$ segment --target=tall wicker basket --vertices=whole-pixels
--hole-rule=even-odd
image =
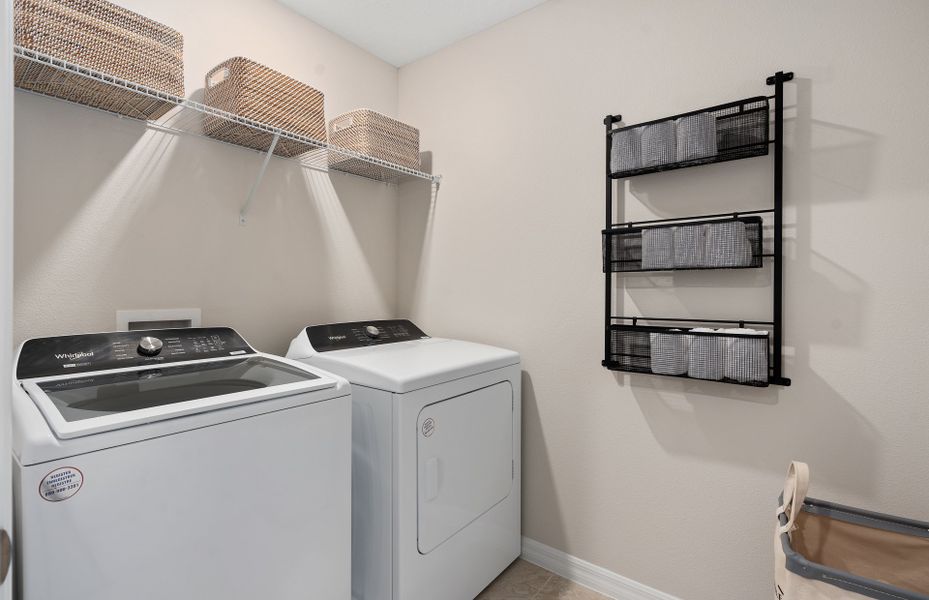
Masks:
[[[286,75],[246,58],[237,57],[224,61],[206,74],[205,103],[212,107],[283,130],[325,142],[326,136],[323,93]],[[274,135],[220,117],[206,116],[204,120],[204,131],[207,135],[228,142],[260,150],[268,150]],[[282,138],[275,148],[274,154],[289,157],[298,155],[318,148],[313,145]]]
[[[369,109],[359,109],[342,114],[330,122],[330,140],[335,145],[415,170],[421,169],[419,150],[419,130],[411,126]],[[396,177],[397,173],[379,166],[335,152],[329,152],[329,168],[380,180],[388,180]]]
[[[14,35],[16,45],[177,97],[184,97],[183,56],[183,36],[169,27],[104,0],[15,0]],[[140,119],[155,119],[163,115],[174,106],[173,102],[161,100],[108,84],[99,82],[18,56],[15,62],[15,86]]]

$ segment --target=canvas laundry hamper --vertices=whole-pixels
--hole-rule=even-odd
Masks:
[[[183,54],[183,37],[179,32],[167,26],[104,0],[14,0],[14,29],[15,43],[29,50],[58,59],[178,98],[184,97]],[[140,119],[158,119],[177,104],[170,98],[158,98],[122,87],[98,81],[36,61],[17,56],[15,60],[15,85],[20,88]]]
[[[775,600],[929,600],[929,524],[812,499],[806,497],[809,481],[809,467],[802,462],[793,462],[789,469],[780,506],[777,511],[778,521],[774,540],[775,560]]]

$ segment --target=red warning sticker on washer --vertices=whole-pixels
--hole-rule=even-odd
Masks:
[[[84,478],[82,473],[79,469],[72,467],[62,467],[51,472],[44,477],[39,485],[39,494],[44,500],[52,502],[59,502],[73,497],[82,487]]]

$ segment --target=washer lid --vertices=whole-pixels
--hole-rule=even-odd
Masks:
[[[151,369],[126,369],[76,376],[26,380],[21,384],[33,400],[58,438],[66,439],[194,414],[306,391],[334,387],[335,381],[263,355],[254,355],[240,358],[216,359]]]
[[[519,354],[513,351],[476,343],[438,338],[424,339],[318,353],[302,360],[345,377],[352,383],[396,393],[403,393],[422,388],[519,363]]]

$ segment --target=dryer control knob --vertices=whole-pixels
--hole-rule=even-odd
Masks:
[[[150,336],[141,337],[138,347],[139,354],[146,356],[155,356],[160,353],[163,347],[163,342],[158,338]]]
[[[365,327],[365,332],[368,337],[373,338],[377,338],[380,334],[380,330],[376,326],[370,325]]]

